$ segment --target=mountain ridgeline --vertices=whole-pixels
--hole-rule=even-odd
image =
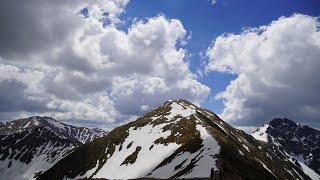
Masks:
[[[164,179],[173,178],[177,179],[208,178],[213,175],[216,179],[265,179],[320,179],[318,175],[306,165],[298,163],[282,145],[260,141],[245,133],[232,127],[208,110],[198,107],[185,100],[169,101],[134,121],[115,129],[104,136],[77,148],[59,161],[47,171],[38,174],[37,179],[41,180],[60,179],[122,179],[153,178]]]
[[[269,143],[272,143],[282,147],[300,164],[304,163],[312,169],[317,173],[320,174],[320,131],[314,129],[307,126],[296,123],[291,120],[284,118],[276,118],[264,125],[253,133],[252,136],[259,140]]]
[[[71,153],[74,149],[99,137],[106,135],[106,132],[100,129],[87,129],[89,128],[71,126],[60,122],[50,117],[37,117],[39,116],[22,119],[9,122],[0,122],[0,179],[7,180],[18,179],[16,180],[25,179],[33,179],[38,175],[42,173],[51,167],[61,159]]]

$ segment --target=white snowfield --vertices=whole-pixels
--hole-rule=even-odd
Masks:
[[[220,152],[220,147],[217,142],[212,136],[208,134],[207,130],[201,125],[197,125],[196,128],[200,133],[201,137],[203,141],[203,147],[195,153],[191,154],[190,152],[186,152],[178,154],[172,161],[172,162],[161,167],[152,172],[153,173],[147,177],[160,178],[169,178],[185,168],[189,165],[194,157],[196,162],[195,167],[191,171],[184,175],[178,178],[188,178],[205,177],[209,177],[211,169],[213,168],[217,171],[216,162],[217,158],[212,157]],[[174,169],[179,165],[181,165],[180,168]]]
[[[320,175],[319,175],[303,163],[299,161],[298,162],[302,168],[303,172],[307,175],[313,180],[320,180]]]
[[[213,157],[220,152],[220,147],[217,142],[207,131],[205,127],[201,125],[201,122],[197,120],[196,130],[199,132],[202,140],[203,147],[194,153],[184,152],[177,154],[169,163],[157,168],[158,165],[165,159],[174,153],[181,145],[173,142],[166,144],[157,144],[154,142],[158,139],[170,136],[172,132],[170,130],[164,131],[163,127],[167,125],[177,123],[174,121],[185,120],[190,120],[190,116],[195,115],[196,113],[196,108],[182,103],[171,102],[171,109],[170,114],[165,116],[167,119],[166,123],[154,126],[151,122],[145,126],[135,129],[132,126],[129,130],[129,134],[123,143],[121,149],[119,145],[116,145],[114,154],[107,154],[107,161],[97,173],[92,178],[123,179],[132,179],[145,177],[162,178],[170,178],[189,165],[193,161],[195,164],[194,169],[179,178],[209,177],[212,167],[217,171],[216,161],[217,159]],[[136,151],[137,147],[141,147],[141,148],[134,163],[122,164],[125,160],[125,159]],[[79,178],[90,177],[97,169],[99,162],[97,162],[96,167],[88,171],[82,176],[77,176],[75,179]],[[151,120],[155,120],[160,117],[151,117]],[[171,122],[176,116],[180,117]],[[106,153],[109,147],[105,151]]]
[[[317,173],[302,162],[294,158],[295,157],[291,155],[286,152],[285,153],[287,157],[290,157],[288,158],[290,162],[294,163],[296,162],[292,160],[296,160],[299,164],[301,168],[302,171],[313,180],[320,180],[320,175],[318,174]],[[296,173],[298,174],[297,171]],[[302,177],[301,179],[303,179]]]
[[[176,150],[178,149],[179,145],[175,143],[170,143],[166,146],[162,144],[154,144],[154,141],[162,137],[164,138],[168,137],[171,133],[171,131],[167,131],[163,132],[162,128],[166,125],[160,125],[153,127],[150,125],[141,127],[136,130],[132,128],[129,129],[129,135],[123,143],[121,151],[119,149],[120,145],[116,146],[116,149],[114,153],[107,161],[94,177],[95,178],[121,179],[136,178],[143,177],[147,174],[159,164]],[[139,153],[135,162],[136,163],[126,165],[126,164],[121,165],[124,160],[135,151],[138,146],[142,147]],[[127,146],[132,142],[131,147],[127,148]],[[153,144],[153,149],[149,150],[152,146]]]
[[[256,139],[264,142],[268,142],[268,136],[267,132],[266,132],[269,126],[269,124],[266,124],[264,125],[256,131],[251,134],[251,136],[252,136]]]
[[[196,127],[200,134],[203,141],[203,147],[197,152],[188,157],[188,160],[190,160],[194,157],[198,157],[197,160],[199,159],[199,160],[196,164],[195,168],[189,173],[181,177],[184,178],[207,177],[210,177],[210,173],[212,168],[215,170],[218,170],[216,163],[217,158],[214,158],[214,154],[215,155],[219,154],[220,150],[220,146],[219,146],[217,141],[207,132],[206,128],[201,125],[197,125]],[[199,155],[199,156],[196,155],[200,154]]]
[[[36,148],[35,154],[30,163],[27,164],[18,160],[11,159],[7,158],[3,161],[0,161],[0,178],[1,180],[4,176],[6,180],[27,180],[34,179],[34,177],[35,173],[39,172],[43,172],[49,169],[50,168],[61,159],[66,156],[69,151],[75,147],[73,146],[67,146],[57,147],[56,148],[55,143],[49,141],[48,143]],[[52,157],[49,154],[52,152],[56,152],[59,151],[59,155]],[[26,148],[24,151],[18,153],[23,153],[28,150]],[[9,162],[11,165],[9,169],[8,167]]]
[[[106,132],[100,131],[95,131],[95,129],[91,129],[82,127],[77,127],[65,124],[58,121],[52,118],[48,117],[44,117],[41,119],[43,119],[54,127],[58,129],[59,129],[59,131],[66,134],[71,137],[75,138],[84,144],[88,142],[92,141],[97,138],[106,135]]]
[[[60,122],[52,118],[48,117],[33,117],[30,121],[20,127],[18,127],[19,131],[17,132],[25,131],[29,132],[23,137],[16,140],[15,144],[22,141],[26,146],[13,150],[9,147],[10,155],[5,159],[0,161],[0,180],[28,180],[33,179],[34,175],[39,172],[44,172],[50,168],[74,149],[77,146],[70,143],[71,144],[65,144],[58,146],[59,142],[53,142],[51,141],[43,143],[40,147],[37,147],[32,153],[27,147],[28,142],[24,139],[34,132],[33,129],[26,129],[29,127],[44,126],[40,133],[39,138],[44,137],[48,134],[44,134],[42,133],[50,132],[63,141],[69,138],[65,136],[69,136],[77,139],[83,143],[89,141],[91,141],[95,138],[105,135],[103,131],[96,131],[86,128],[82,128],[68,125]],[[32,157],[31,162],[27,164],[21,161],[18,155],[22,155],[28,153]],[[4,149],[9,148],[1,146],[1,141],[8,137],[13,135],[9,134],[0,139],[0,148]],[[5,154],[0,154],[1,159]],[[12,121],[11,124],[15,124],[15,121]],[[13,155],[9,160],[12,153]]]
[[[183,103],[179,104],[175,102],[172,102],[171,105],[171,110],[169,115],[165,116],[168,120],[169,121],[173,119],[174,117],[179,116],[183,117],[184,118],[188,117],[196,113],[196,109],[193,107],[187,105],[183,105]]]

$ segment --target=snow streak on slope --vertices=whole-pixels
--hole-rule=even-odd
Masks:
[[[36,152],[35,151],[34,157],[31,162],[27,164],[22,162],[18,160],[10,159],[8,158],[3,161],[0,161],[0,167],[3,168],[8,168],[5,166],[11,166],[8,169],[0,171],[0,177],[5,177],[5,179],[15,180],[28,179],[34,179],[35,174],[46,171],[46,170],[50,168],[57,162],[62,158],[66,156],[74,147],[73,146],[61,147],[54,147],[54,143],[50,142],[47,145],[39,147]],[[53,158],[49,157],[48,156],[47,154],[53,153],[55,152],[59,152],[62,154],[58,156]]]
[[[320,179],[319,173],[320,171],[320,164],[317,160],[320,156],[319,152],[320,144],[320,140],[317,138],[320,136],[320,132],[309,127],[298,124],[288,119],[284,118],[276,118],[264,125],[251,134],[254,138],[268,143],[275,144],[279,150],[282,149],[282,151],[290,161],[295,164],[308,176],[312,179]]]
[[[320,175],[319,175],[316,173],[311,169],[303,163],[299,161],[298,162],[300,165],[304,173],[308,175],[312,180],[320,180]]]
[[[210,174],[211,169],[218,170],[216,163],[217,158],[215,158],[215,155],[218,155],[220,151],[220,147],[215,139],[207,132],[206,128],[201,125],[197,125],[196,127],[200,134],[203,141],[203,148],[199,150],[199,154],[194,153],[198,155],[194,156],[196,157],[195,161],[197,161],[194,169],[187,174],[181,177],[184,178],[205,177],[202,175]],[[188,157],[191,161],[193,158]]]
[[[218,169],[216,165],[216,158],[213,157],[220,153],[220,147],[217,142],[212,136],[208,134],[206,128],[199,124],[195,127],[200,133],[203,144],[202,142],[203,147],[194,153],[186,152],[178,154],[170,163],[157,169],[151,173],[148,177],[159,178],[169,178],[173,176],[184,169],[190,164],[194,164],[194,168],[189,171],[184,175],[178,178],[182,178],[208,177],[210,174],[212,168],[216,170]]]
[[[33,117],[41,121],[41,119],[43,124],[48,126],[64,135],[69,138],[73,138],[79,141],[83,144],[87,143],[95,139],[103,136],[107,134],[106,132],[101,129],[95,128],[96,129],[91,129],[83,127],[78,127],[65,124],[58,121],[50,117]]]
[[[175,175],[180,171],[186,168],[188,165],[193,164],[194,167],[183,177],[209,177],[211,168],[217,169],[214,158],[212,156],[219,153],[220,147],[214,139],[208,133],[204,127],[198,124],[196,128],[203,142],[201,149],[194,153],[187,152],[181,153],[172,159],[170,163],[160,166],[163,160],[174,154],[181,145],[174,142],[165,143],[165,144],[155,142],[160,139],[168,139],[173,132],[169,129],[165,130],[165,128],[176,124],[180,121],[188,121],[192,116],[196,116],[196,109],[189,105],[182,103],[171,102],[169,114],[164,116],[157,116],[157,118],[150,118],[152,121],[145,126],[136,128],[132,126],[129,130],[129,135],[122,144],[115,147],[116,151],[112,155],[97,173],[92,177],[97,178],[124,179],[129,178],[154,177],[155,178],[169,178]],[[127,158],[136,153],[137,153],[133,163],[125,163]],[[157,124],[153,124],[158,119],[166,119],[165,123]],[[181,132],[177,132],[173,135],[176,137],[181,136]],[[176,167],[180,164],[179,168]],[[196,121],[199,123],[202,121]]]
[[[313,180],[320,180],[320,175],[315,172],[314,170],[309,167],[304,163],[294,157],[295,156],[290,154],[285,150],[283,150],[283,153],[286,155],[290,162],[292,162],[294,164],[298,165],[298,166],[302,171],[302,172],[308,176]],[[282,147],[282,145],[276,141],[274,137],[270,136],[271,138],[272,143],[275,144],[278,148],[281,147]],[[302,177],[301,179],[303,179]]]
[[[284,151],[284,152],[288,158],[289,160],[290,161],[295,164],[299,165],[301,170],[303,171],[303,173],[310,177],[313,180],[320,180],[320,175],[318,174],[304,163],[296,159],[291,155]],[[281,146],[279,143],[278,146]],[[303,179],[302,177],[301,179]]]
[[[7,135],[0,136],[1,141],[0,158],[0,177],[6,179],[14,180],[27,179],[33,179],[36,174],[43,172],[50,168],[62,158],[66,156],[75,147],[73,143],[69,141],[64,137],[62,137],[54,132],[48,127],[38,127],[38,128],[24,132]],[[45,135],[44,139],[40,138]]]
[[[91,129],[83,127],[78,127],[69,125],[56,120],[50,117],[48,117],[44,116],[44,117],[35,116],[29,118],[16,120],[14,121],[3,123],[0,122],[0,134],[9,134],[21,132],[28,130],[33,129],[40,126],[45,126],[49,127],[53,130],[60,134],[61,134],[66,137],[72,139],[76,141],[80,141],[83,145],[84,144],[91,141],[95,139],[103,136],[107,134],[106,132],[99,128]]]
[[[33,179],[36,174],[42,173],[50,168],[61,159],[73,151],[74,148],[79,146],[94,139],[102,136],[106,134],[105,132],[99,129],[90,129],[82,127],[77,127],[65,124],[49,117],[40,117],[37,116],[4,123],[0,123],[0,179]]]

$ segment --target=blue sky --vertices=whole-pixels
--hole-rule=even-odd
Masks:
[[[249,0],[245,1],[235,0],[218,0],[213,4],[208,0],[104,0],[98,1],[75,0],[72,4],[67,1],[58,2],[47,0],[21,3],[5,0],[0,7],[0,64],[0,122],[37,115],[48,116],[77,125],[96,127],[111,128],[132,120],[162,104],[169,99],[183,98],[198,104],[216,113],[224,120],[232,125],[246,127],[257,127],[276,117],[287,117],[303,124],[320,127],[320,97],[318,93],[320,82],[314,77],[319,77],[320,37],[319,27],[320,3],[316,0]]]

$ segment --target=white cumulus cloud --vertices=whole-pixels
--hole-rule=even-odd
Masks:
[[[261,125],[262,122],[277,116],[282,116],[306,123],[319,125],[320,105],[320,97],[318,93],[320,86],[319,76],[320,62],[320,45],[319,18],[300,14],[295,14],[289,17],[281,17],[267,25],[256,28],[247,28],[239,34],[225,34],[218,37],[207,50],[206,55],[208,58],[208,62],[206,66],[206,71],[217,71],[225,73],[237,74],[237,78],[229,84],[226,90],[216,95],[216,99],[222,99],[224,103],[225,107],[221,115],[223,119],[238,125]]]
[[[118,16],[124,12],[128,0],[78,1],[71,3],[64,1],[45,1],[33,0],[17,4],[12,1],[5,1],[0,8],[0,19],[2,26],[0,33],[0,119],[11,119],[33,115],[47,115],[63,120],[69,120],[77,124],[95,125],[93,124],[112,123],[117,124],[121,121],[134,117],[154,108],[169,99],[185,98],[196,103],[202,102],[210,93],[210,88],[198,82],[194,74],[189,70],[189,66],[186,60],[187,53],[183,46],[186,42],[186,36],[187,32],[179,20],[167,18],[163,15],[134,21],[125,32],[117,27],[123,22]],[[79,12],[85,8],[88,13],[84,15]],[[18,12],[13,16],[12,12]]]
[[[211,4],[214,5],[215,5],[217,1],[215,0],[210,0]]]

